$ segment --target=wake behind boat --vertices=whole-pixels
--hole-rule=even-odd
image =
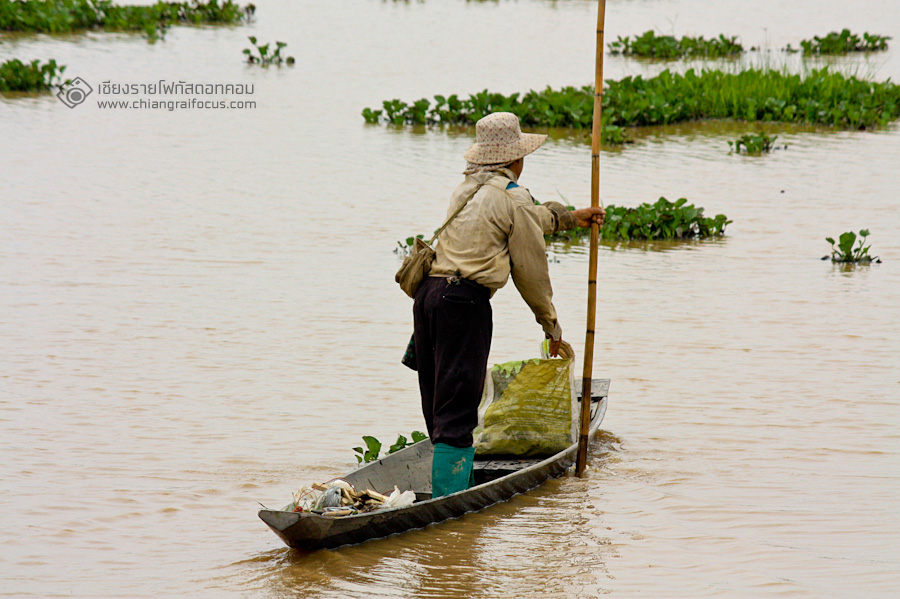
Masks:
[[[371,490],[386,494],[396,487],[413,490],[417,499],[411,506],[340,516],[332,516],[307,512],[293,512],[289,506],[281,510],[259,510],[259,517],[290,547],[308,551],[364,542],[423,527],[480,510],[538,486],[547,480],[562,475],[575,461],[578,443],[548,458],[526,459],[486,457],[476,457],[474,469],[475,486],[460,492],[432,499],[431,494],[432,442],[426,439],[376,461],[366,464],[342,478],[359,491]],[[603,420],[607,408],[609,379],[597,379],[592,382],[590,434],[592,439]]]

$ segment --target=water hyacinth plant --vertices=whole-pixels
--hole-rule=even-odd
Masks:
[[[253,50],[248,48],[243,50],[243,54],[247,55],[247,62],[251,64],[258,64],[262,66],[277,65],[284,63],[291,66],[296,62],[293,56],[281,57],[281,50],[288,45],[284,42],[276,41],[274,51],[269,52],[270,44],[258,45],[256,36],[249,36],[248,38],[256,51],[254,55]]]
[[[758,133],[753,133],[745,134],[736,140],[728,142],[732,152],[741,154],[742,148],[745,153],[752,155],[759,155],[769,152],[775,148],[774,143],[778,136],[771,136],[762,131]]]
[[[413,247],[416,238],[423,239],[424,241],[424,234],[419,234],[415,236],[411,236],[406,238],[405,243],[402,241],[398,241],[398,247],[394,249],[394,252],[404,256],[409,254]]]
[[[378,439],[372,436],[362,436],[366,448],[360,447],[353,448],[357,455],[356,456],[358,463],[367,463],[378,460],[383,445]],[[404,435],[398,435],[397,441],[390,447],[387,453],[391,454],[404,448],[427,438],[425,434],[420,431],[413,431],[411,434],[411,441],[407,439]]]
[[[251,18],[255,11],[253,3],[243,7],[230,0],[218,0],[178,2],[158,1],[154,4],[138,6],[114,4],[111,0],[0,0],[0,30],[43,33],[56,33],[92,29],[111,31],[129,31],[144,32],[152,41],[161,37],[169,26],[177,24],[237,24]]]
[[[361,115],[369,123],[387,122],[395,125],[414,124],[438,125],[445,124],[473,124],[488,113],[501,111],[512,112],[518,116],[522,125],[528,127],[565,127],[577,129],[590,129],[593,111],[593,88],[579,88],[569,87],[558,90],[548,88],[542,92],[530,91],[523,96],[518,93],[507,96],[485,90],[462,99],[456,94],[448,96],[436,95],[433,102],[424,98],[409,104],[398,99],[384,101],[381,109],[364,108]],[[604,117],[602,137],[605,143],[617,144],[626,143],[623,127],[612,124]]]
[[[881,262],[879,258],[869,256],[868,252],[871,246],[865,245],[866,240],[870,233],[867,229],[859,230],[859,238],[857,238],[857,234],[851,231],[842,233],[837,242],[837,247],[835,247],[835,240],[831,237],[824,238],[831,244],[831,261],[839,263]],[[821,259],[826,260],[830,256],[825,256]],[[854,246],[858,239],[858,245]]]
[[[25,63],[17,59],[11,59],[0,64],[0,92],[26,92],[47,91],[66,84],[61,77],[66,68],[57,64],[55,60],[51,59],[44,64],[39,60],[34,60],[29,63]]]
[[[624,127],[662,125],[710,119],[723,119],[829,125],[838,129],[857,130],[884,126],[900,117],[900,86],[890,81],[878,83],[846,75],[824,68],[802,75],[770,70],[752,69],[731,73],[715,70],[689,70],[683,74],[665,70],[655,77],[629,76],[617,81],[607,80],[603,97],[603,141],[610,144],[625,142]],[[397,99],[383,102],[381,110],[364,109],[361,114],[368,123],[388,122],[395,124],[456,124],[471,125],[490,112],[505,111],[515,113],[524,127],[559,127],[589,129],[592,121],[593,86],[514,93],[508,96],[486,90],[462,99],[456,95],[434,97],[434,103],[424,98],[410,104]]]
[[[843,29],[840,33],[832,32],[823,37],[816,36],[811,40],[804,40],[800,42],[803,55],[824,55],[843,54],[853,52],[865,52],[882,51],[887,49],[887,42],[892,37],[864,33],[862,38],[855,34],[851,33],[849,29]],[[787,50],[793,50],[789,46]]]
[[[727,37],[721,33],[718,37],[707,40],[703,36],[695,37],[686,36],[679,39],[672,36],[658,36],[651,30],[641,35],[620,37],[615,41],[608,44],[611,54],[621,54],[627,56],[662,59],[697,58],[713,58],[734,57],[744,53],[743,46],[737,41],[737,37]]]
[[[716,237],[724,235],[726,226],[733,222],[721,213],[713,217],[704,217],[704,209],[688,203],[688,199],[682,198],[674,202],[662,197],[653,204],[644,203],[634,208],[612,205],[605,206],[606,216],[604,224],[600,229],[600,238],[610,241],[625,240],[669,240]],[[577,241],[590,235],[590,228],[577,228],[545,236],[546,241]],[[416,238],[408,237],[405,244],[398,242],[399,248],[394,251],[400,253],[407,252]],[[573,206],[566,206],[570,210],[575,210]]]
[[[704,216],[704,209],[687,203],[688,199],[682,198],[674,202],[662,197],[653,204],[644,203],[634,208],[612,205],[606,206],[606,219],[600,230],[600,237],[605,240],[613,241],[622,240],[666,240],[715,237],[724,235],[726,225],[732,223],[723,213],[711,218]],[[588,228],[577,228],[548,236],[548,241],[574,240],[591,235]],[[569,205],[570,211],[575,209]]]

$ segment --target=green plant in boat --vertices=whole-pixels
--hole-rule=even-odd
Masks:
[[[686,36],[679,39],[672,36],[658,36],[651,30],[640,35],[620,37],[615,41],[608,44],[611,53],[647,58],[666,59],[691,58],[718,58],[738,56],[744,52],[743,46],[737,41],[737,37],[727,37],[721,33],[718,37],[707,40],[703,36],[695,37]]]
[[[837,242],[837,247],[835,246],[836,242],[831,236],[825,238],[831,245],[831,262],[850,263],[880,261],[877,257],[872,257],[868,255],[870,245],[865,245],[866,240],[870,233],[867,229],[859,230],[859,237],[853,231],[841,233]],[[829,258],[826,255],[823,260]],[[854,248],[854,243],[858,243]]]
[[[259,45],[255,36],[249,36],[248,38],[253,46],[253,49],[248,48],[243,50],[243,54],[247,55],[247,62],[251,64],[258,64],[262,66],[277,65],[284,63],[288,65],[292,65],[296,62],[293,56],[281,57],[281,50],[288,45],[284,42],[276,41],[274,50],[270,52],[270,44]],[[252,52],[255,48],[256,52]]]
[[[18,59],[11,59],[0,64],[0,92],[24,92],[45,91],[67,84],[61,77],[66,68],[57,64],[55,60],[51,59],[44,64],[39,60],[33,60],[29,64]]]
[[[758,155],[769,152],[775,148],[774,143],[777,138],[775,135],[769,135],[764,132],[752,133],[745,134],[734,141],[729,141],[728,143],[734,153],[740,153],[742,149],[746,153],[752,155]]]
[[[397,441],[389,448],[388,454],[391,454],[408,446],[414,444],[427,438],[425,434],[420,431],[414,431],[410,434],[412,440],[408,440],[404,435],[398,435]]]
[[[363,436],[362,438],[365,444],[365,448],[361,447],[356,447],[352,449],[358,454],[356,457],[359,463],[377,461],[382,445],[382,443],[374,437],[370,436]]]
[[[362,436],[366,448],[360,447],[353,448],[357,455],[356,456],[358,463],[366,463],[376,461],[379,457],[380,452],[383,446],[379,440],[371,436]],[[414,431],[410,434],[412,441],[408,440],[404,435],[398,435],[397,441],[389,447],[388,455],[427,438],[427,435],[419,431]]]

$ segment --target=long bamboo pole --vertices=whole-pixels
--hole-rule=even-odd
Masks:
[[[588,293],[588,304],[582,388],[580,432],[576,464],[576,475],[582,478],[586,466],[589,435],[593,357],[596,314],[599,227],[597,223],[591,224]],[[591,206],[599,207],[601,125],[602,103],[604,35],[605,15],[605,0],[598,0],[598,17],[596,45],[595,84],[592,130],[592,165],[591,188]]]

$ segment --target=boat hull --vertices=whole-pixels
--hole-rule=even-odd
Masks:
[[[307,551],[358,543],[420,528],[477,511],[539,486],[548,479],[558,477],[574,464],[577,451],[577,443],[563,451],[543,460],[476,461],[476,484],[480,478],[485,481],[464,491],[437,498],[418,501],[411,506],[340,517],[331,517],[302,512],[261,509],[258,516],[290,547]],[[402,489],[415,489],[419,494],[430,493],[431,442],[425,440],[360,469],[343,478],[358,488],[389,490],[396,484]],[[595,381],[592,395],[598,392],[598,384],[604,395],[592,397],[594,406],[590,430],[591,438],[595,434],[606,412],[607,402],[605,391],[609,381]]]

